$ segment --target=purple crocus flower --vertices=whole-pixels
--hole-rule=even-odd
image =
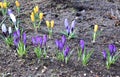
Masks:
[[[55,43],[56,45],[59,50],[59,40],[57,39],[56,38]]]
[[[68,24],[68,19],[66,18],[64,22],[65,28],[68,29],[69,23]]]
[[[102,51],[103,56],[103,60],[106,60],[107,54],[105,50]]]
[[[75,24],[75,20],[73,20],[71,24],[71,32],[75,31],[74,30]]]
[[[16,45],[17,47],[20,40],[20,31],[18,30],[13,33],[14,43],[15,47]]]
[[[59,50],[62,51],[64,47],[64,46],[61,40],[60,39],[58,46]]]
[[[84,40],[80,40],[80,46],[82,50],[82,52],[84,52],[84,48],[85,44],[84,46]]]
[[[46,46],[47,39],[47,35],[43,35],[43,45]]]
[[[66,30],[66,31],[69,37],[71,31],[69,30],[71,30],[69,26],[68,27]]]
[[[22,36],[22,38],[24,45],[26,45],[26,41],[27,37],[26,39],[26,33],[24,32]]]
[[[42,37],[39,37],[39,39],[40,49],[42,46],[43,41]]]
[[[32,37],[32,44],[35,45],[36,43],[35,37]]]
[[[67,38],[63,35],[61,39],[61,40],[64,46],[66,39]]]
[[[65,57],[67,57],[70,49],[69,48],[68,46],[67,46],[63,53]]]
[[[112,57],[115,53],[116,51],[116,46],[114,44],[110,44],[109,46],[109,50]]]

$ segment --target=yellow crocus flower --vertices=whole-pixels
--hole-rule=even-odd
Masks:
[[[50,22],[48,21],[46,21],[46,24],[49,29],[50,27]]]
[[[15,3],[17,7],[20,7],[20,5],[19,1],[16,0]]]
[[[54,26],[54,20],[51,20],[51,28],[55,27]]]
[[[31,14],[30,17],[31,17],[31,21],[34,22],[35,22],[35,18],[33,14]]]
[[[97,32],[98,30],[98,25],[95,25],[94,28],[94,32]]]
[[[37,6],[35,6],[34,9],[33,9],[35,14],[38,13],[39,9],[39,7]]]
[[[4,6],[2,7],[6,9],[7,7],[7,2],[5,2],[2,4]]]
[[[40,13],[39,16],[40,22],[43,18],[43,13]]]

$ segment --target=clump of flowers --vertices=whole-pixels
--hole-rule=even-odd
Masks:
[[[98,25],[95,25],[94,27],[93,38],[93,43],[94,43],[98,34],[97,32],[98,30]]]
[[[3,16],[7,14],[7,2],[5,0],[4,2],[0,2],[0,7],[2,11]]]
[[[46,21],[46,23],[48,30],[49,34],[49,38],[52,36],[54,24],[54,20],[50,20],[52,21]]]
[[[15,3],[15,4],[17,8],[17,12],[19,15],[20,11],[20,4],[18,0],[16,0]]]
[[[103,50],[102,55],[103,53],[103,60],[106,61],[106,65],[107,69],[109,69],[111,65],[115,63],[118,59],[120,56],[119,57],[120,53],[120,52],[117,52],[116,46],[114,44],[110,44],[108,48],[108,50]]]
[[[22,57],[27,54],[26,42],[27,38],[26,37],[26,33],[24,32],[25,33],[21,33],[19,29],[13,33],[14,45],[16,46],[18,55],[21,57]]]
[[[37,28],[39,28],[41,24],[41,22],[43,18],[43,13],[41,11],[39,14],[39,7],[37,6],[35,6],[30,16],[31,20],[33,24],[33,26],[35,29],[37,33]]]
[[[75,29],[74,31],[75,24],[75,20],[72,21],[71,26],[69,25],[68,20],[69,19],[65,19],[64,23],[66,30],[65,32],[61,32],[69,38],[67,39],[75,38],[76,37],[75,34]]]
[[[47,55],[47,49],[46,45],[47,39],[47,35],[43,35],[43,37],[38,36],[32,37],[32,42],[34,46],[34,52],[36,55],[38,59],[39,57],[39,59],[43,56],[45,59]]]
[[[71,51],[70,53],[70,49],[69,46],[65,46],[66,39],[67,38],[63,35],[60,40],[56,39],[55,41],[57,48],[57,54],[56,55],[58,60],[59,60],[66,63],[67,64],[69,60],[72,53]]]
[[[12,28],[10,27],[8,27],[8,31],[6,25],[4,24],[3,23],[1,27],[3,35],[3,39],[4,39],[6,44],[9,46],[13,45],[13,41],[12,32]]]
[[[90,58],[93,53],[93,49],[92,51],[86,51],[85,46],[84,40],[80,40],[80,47],[78,51],[78,60],[80,60],[80,57],[83,65],[84,66],[86,66]]]

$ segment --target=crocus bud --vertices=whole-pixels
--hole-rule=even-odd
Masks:
[[[84,43],[84,40],[80,40],[80,46],[83,54],[85,45]]]
[[[8,14],[10,17],[15,26],[16,26],[16,17],[15,16],[9,8],[8,10]]]
[[[31,14],[30,17],[31,17],[31,21],[34,22],[35,22],[35,18],[33,14]]]
[[[54,26],[54,20],[51,20],[51,28],[55,27]]]
[[[7,31],[6,25],[4,24],[3,23],[1,27],[2,31],[2,32],[6,33]]]
[[[97,32],[98,30],[98,25],[95,25],[94,28],[94,32]]]
[[[9,34],[13,33],[12,32],[12,28],[10,26],[8,29]]]
[[[105,50],[103,50],[102,55],[103,55],[103,59],[106,60],[107,56],[107,54]]]
[[[67,46],[63,53],[64,53],[64,56],[67,57],[70,50],[68,46]]]
[[[19,1],[16,0],[15,3],[17,7],[20,7],[20,5]]]
[[[39,16],[40,22],[43,18],[43,13],[40,13]]]

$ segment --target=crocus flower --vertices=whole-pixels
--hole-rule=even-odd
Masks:
[[[51,28],[55,27],[54,26],[54,20],[51,20]]]
[[[74,30],[75,24],[75,20],[73,20],[71,24],[71,32],[75,31]]]
[[[109,47],[110,54],[113,56],[115,53],[116,52],[116,48],[114,44],[110,44]]]
[[[39,9],[38,5],[37,7],[36,5],[33,10],[35,14],[38,13]]]
[[[84,48],[85,44],[84,46],[84,40],[80,40],[80,46],[82,50],[82,52],[84,52]]]
[[[65,57],[67,57],[70,49],[69,48],[68,46],[67,46],[63,53]]]
[[[8,30],[9,34],[13,33],[12,32],[12,27],[9,27]]]
[[[20,5],[19,1],[16,0],[15,3],[17,7],[20,7]]]
[[[97,32],[98,30],[98,25],[95,25],[94,28],[94,32]]]
[[[3,8],[5,8],[6,10],[7,6],[7,2],[3,2]]]
[[[43,18],[43,13],[39,13],[39,16],[40,22]]]
[[[66,18],[64,22],[65,28],[68,29],[69,23],[68,24],[68,19]]]
[[[56,45],[59,50],[59,40],[57,39],[56,38],[55,43]]]
[[[63,35],[61,39],[64,46],[66,39],[67,38]]]
[[[43,41],[42,37],[39,37],[39,44],[41,48],[42,46]]]
[[[50,28],[50,22],[47,20],[46,22],[47,28]]]
[[[8,14],[10,17],[15,26],[16,26],[16,18],[14,14],[13,15],[12,10],[8,9]]]
[[[43,35],[43,45],[46,46],[47,39],[47,35]]]
[[[17,32],[14,32],[13,35],[14,39],[13,37],[14,41],[14,45],[17,47],[20,40],[20,37],[18,37]]]
[[[33,11],[30,16],[32,22],[35,22],[35,17]]]
[[[22,36],[22,39],[25,46],[26,44],[26,33],[24,32]]]
[[[58,46],[59,50],[62,51],[64,47],[64,45],[60,39]]]
[[[103,55],[103,59],[106,60],[107,54],[105,50],[104,49],[102,53]]]
[[[3,33],[6,33],[7,31],[6,25],[4,24],[2,24],[1,28]]]
[[[36,43],[35,37],[32,37],[32,44],[35,45]]]

